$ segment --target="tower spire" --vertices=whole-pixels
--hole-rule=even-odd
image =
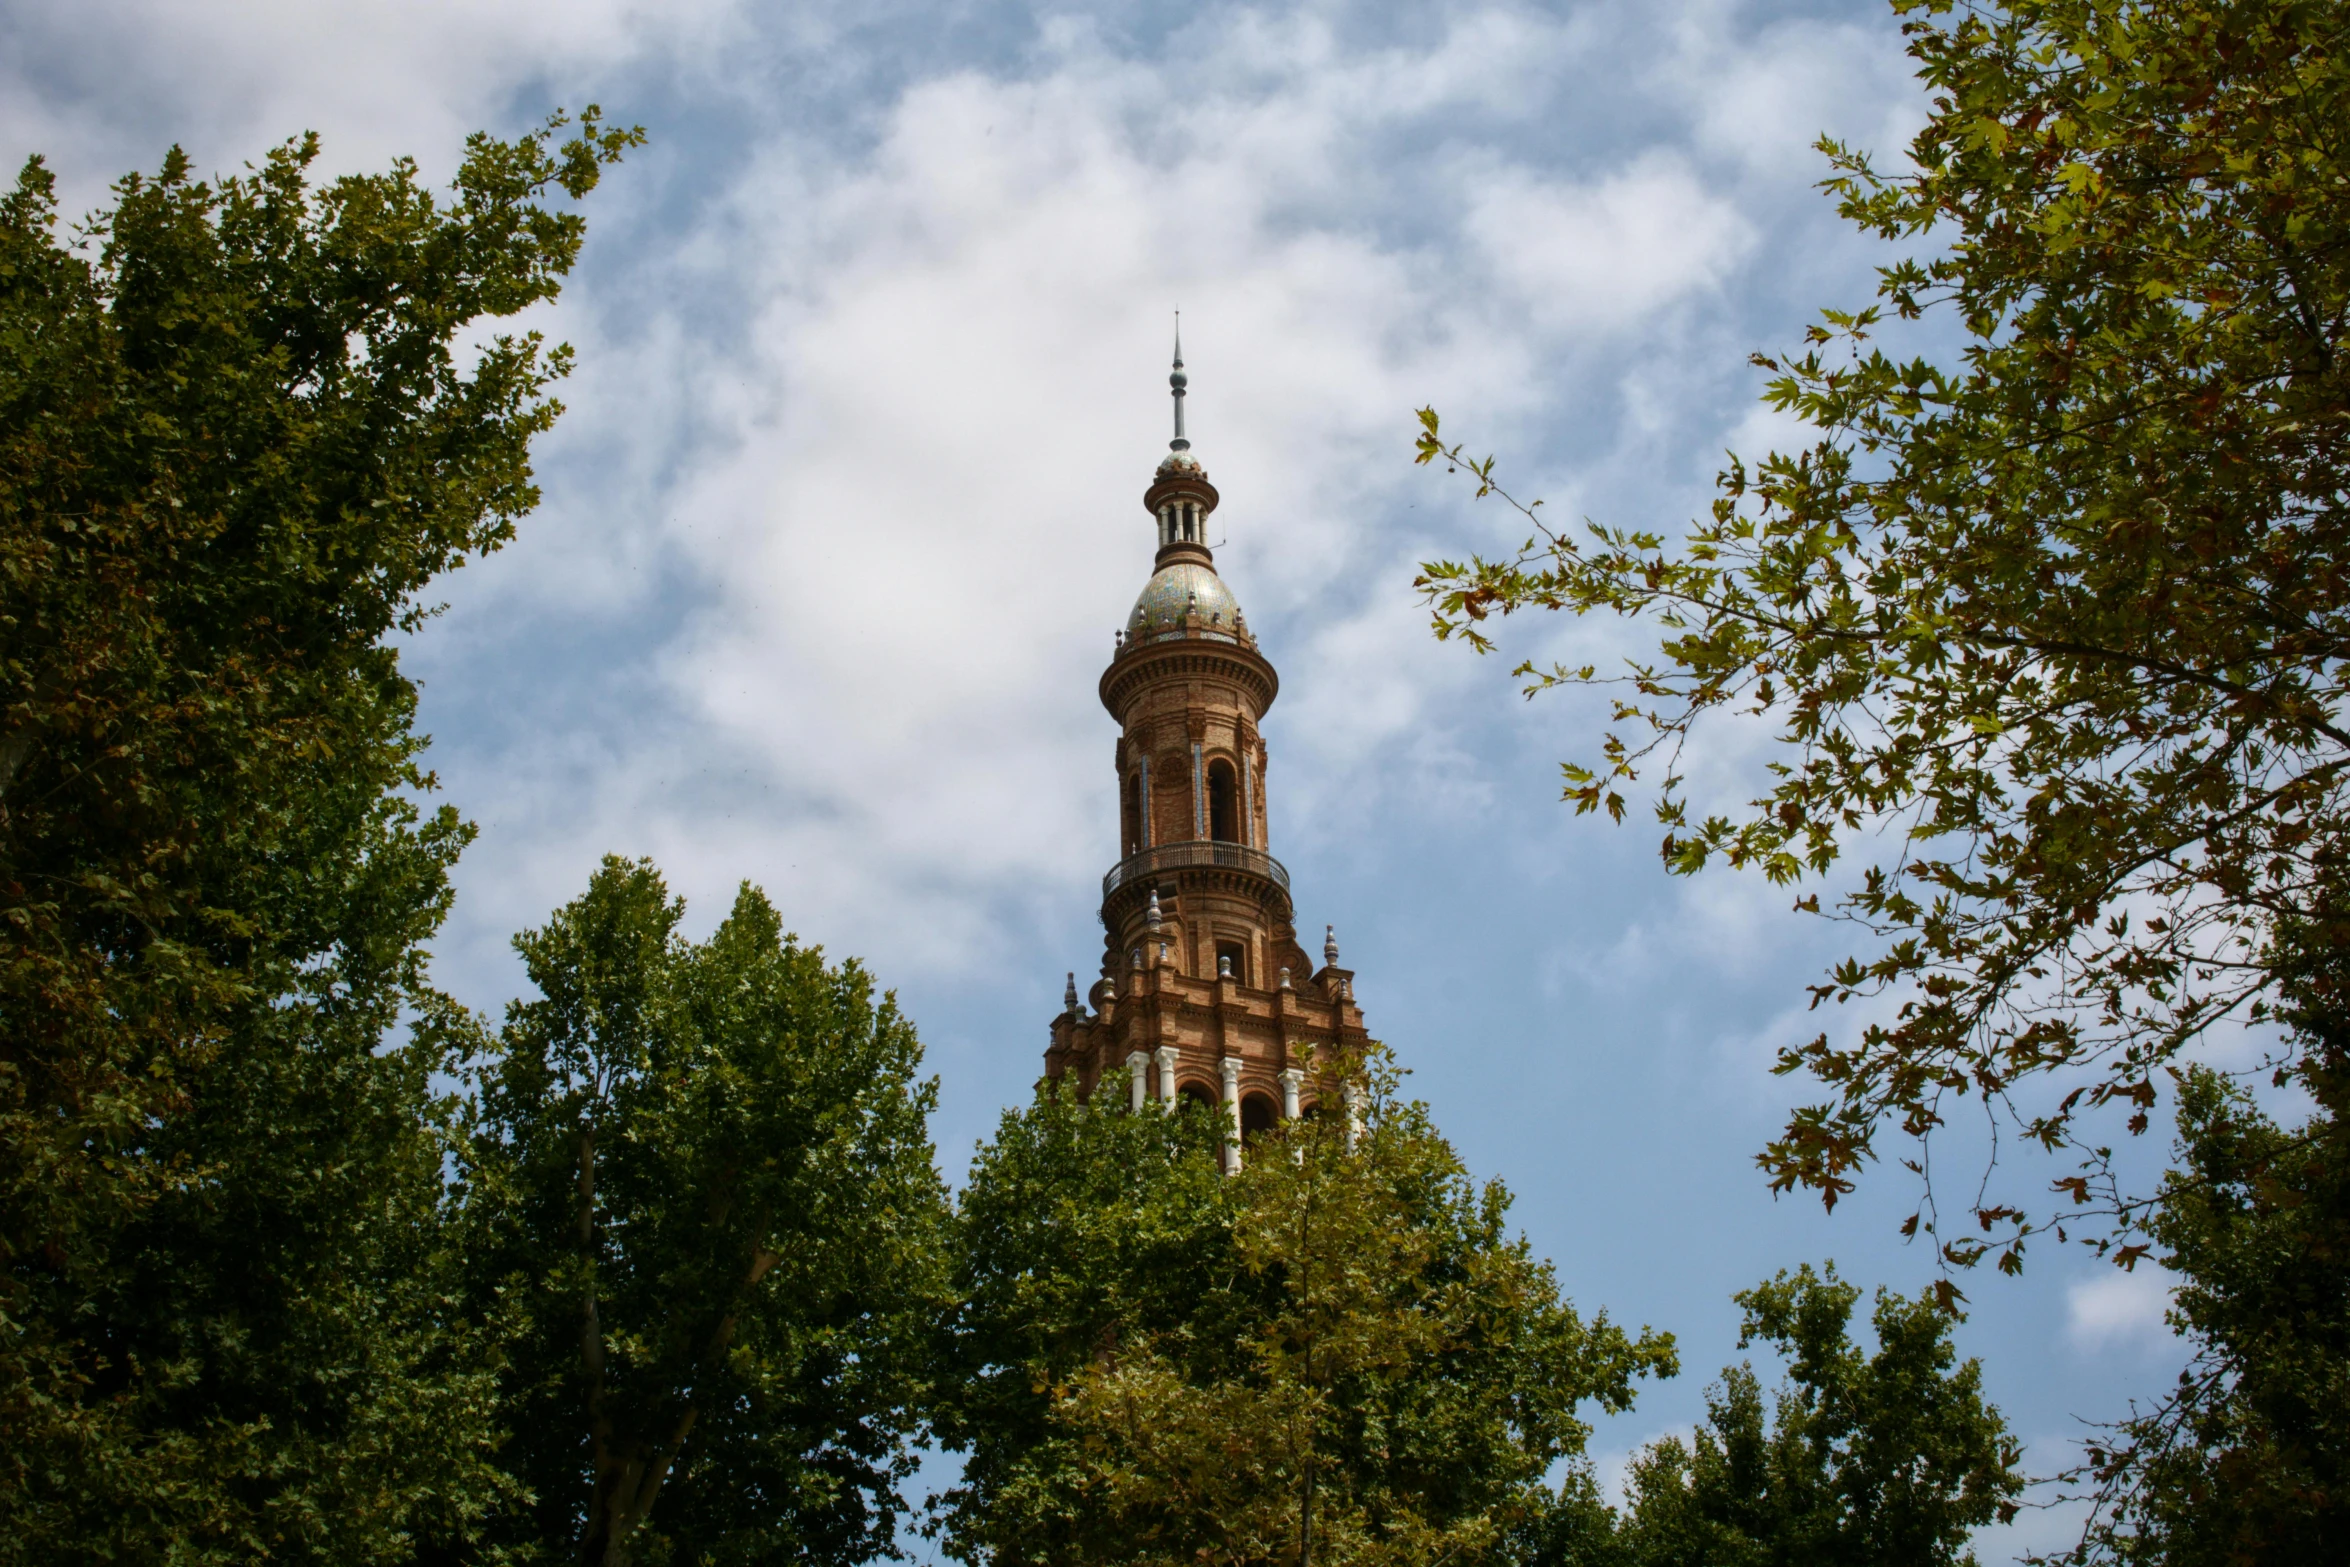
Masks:
[[[1190,446],[1184,427],[1184,400],[1186,396],[1187,381],[1180,349],[1180,309],[1175,312],[1175,330],[1173,363],[1169,383],[1172,391],[1174,431],[1170,446],[1171,450],[1179,452],[1188,450]]]

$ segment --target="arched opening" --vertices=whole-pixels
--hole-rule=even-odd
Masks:
[[[1238,941],[1217,941],[1217,978],[1229,977],[1245,987],[1249,984],[1247,945]]]
[[[1215,841],[1239,842],[1239,794],[1235,769],[1228,760],[1218,759],[1209,764],[1207,776],[1209,801],[1210,835]]]
[[[1124,853],[1130,855],[1139,852],[1143,846],[1142,837],[1141,773],[1138,769],[1128,774],[1125,785],[1123,810],[1125,841]]]
[[[1208,1086],[1197,1080],[1180,1083],[1178,1092],[1181,1100],[1188,1104],[1204,1106],[1213,1109],[1216,1104],[1216,1095]]]
[[[1273,1130],[1278,1120],[1278,1110],[1274,1100],[1260,1092],[1251,1092],[1243,1096],[1241,1103],[1241,1127],[1244,1141],[1253,1141],[1258,1137]]]

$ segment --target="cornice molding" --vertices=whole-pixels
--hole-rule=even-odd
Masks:
[[[1267,710],[1278,695],[1279,679],[1272,665],[1260,653],[1237,642],[1185,636],[1133,647],[1116,658],[1100,677],[1097,694],[1111,716],[1123,724],[1126,705],[1143,685],[1217,677],[1242,687],[1254,699],[1255,715],[1242,715],[1251,719]]]

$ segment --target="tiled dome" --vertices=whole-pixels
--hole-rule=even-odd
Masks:
[[[1202,619],[1227,632],[1233,630],[1240,608],[1227,587],[1210,567],[1191,562],[1177,562],[1159,570],[1142,590],[1128,619],[1127,632],[1129,638],[1143,637],[1160,628],[1179,626],[1194,602]]]

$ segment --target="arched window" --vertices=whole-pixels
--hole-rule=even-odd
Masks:
[[[1216,1095],[1208,1086],[1197,1080],[1183,1082],[1179,1088],[1179,1097],[1187,1103],[1213,1108],[1216,1103]]]
[[[1239,822],[1240,799],[1235,771],[1230,761],[1219,759],[1208,764],[1208,783],[1210,836],[1217,841],[1236,842],[1240,841]]]
[[[1141,772],[1137,769],[1129,772],[1124,789],[1124,802],[1125,854],[1130,855],[1139,852],[1144,846],[1142,838]]]
[[[1245,943],[1237,941],[1217,941],[1216,946],[1218,978],[1229,976],[1244,987],[1250,983],[1248,968],[1248,949]]]
[[[1241,1103],[1241,1127],[1244,1141],[1253,1141],[1262,1134],[1272,1131],[1278,1121],[1278,1110],[1274,1100],[1262,1093],[1253,1092],[1243,1096]]]

